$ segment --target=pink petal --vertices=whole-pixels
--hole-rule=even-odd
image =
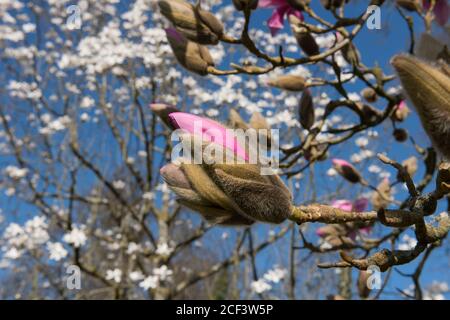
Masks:
[[[287,5],[287,1],[285,0],[259,0],[258,5],[259,8],[264,8],[277,7]]]
[[[302,12],[298,10],[294,9],[291,6],[287,12],[287,16],[293,15],[299,19],[299,20],[303,21],[304,19]]]
[[[333,165],[338,166],[343,166],[341,167],[347,166],[352,167],[352,166],[348,161],[341,159],[334,158],[336,159],[332,159],[332,161]]]
[[[349,212],[351,212],[353,207],[353,203],[351,201],[347,200],[336,200],[332,202],[331,206],[335,208],[336,208]]]
[[[231,131],[226,128],[219,123],[210,119],[201,117],[187,113],[181,112],[174,112],[169,114],[169,119],[174,127],[186,131],[191,134],[201,133],[202,139],[216,143],[233,151],[237,155],[246,160],[248,160],[245,150],[241,148]]]
[[[272,16],[269,18],[268,23],[272,36],[275,36],[278,31],[284,27],[284,17],[286,13],[289,9],[289,5],[283,5],[285,6],[280,6],[273,10]]]
[[[317,231],[315,232],[317,236],[322,237],[322,238],[326,236],[327,234],[326,230],[323,228],[319,228],[315,230]]]
[[[365,211],[368,206],[369,200],[365,198],[359,198],[353,203],[353,207],[352,210],[356,212],[361,212]]]
[[[168,37],[170,37],[175,39],[175,40],[180,42],[184,40],[183,36],[174,28],[166,28],[165,30],[167,38]]]

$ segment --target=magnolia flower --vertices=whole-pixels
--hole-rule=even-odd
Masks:
[[[152,109],[156,108],[158,115],[164,115],[172,128],[181,129],[184,134],[183,139],[189,139],[194,142],[194,159],[201,151],[201,157],[211,157],[199,164],[193,164],[182,159],[178,164],[170,163],[161,168],[161,174],[167,184],[177,195],[180,203],[201,214],[210,222],[228,225],[251,225],[255,220],[274,223],[280,223],[288,217],[292,209],[290,192],[279,177],[275,175],[260,175],[260,165],[245,163],[247,154],[244,148],[239,145],[237,140],[230,131],[220,124],[212,120],[181,112],[163,112],[161,105],[152,105]],[[205,148],[214,147],[215,152],[225,154],[234,161],[223,163],[216,155],[206,155]],[[195,144],[200,144],[202,148],[196,148]]]
[[[370,233],[371,229],[371,226],[363,225],[359,225],[355,223],[347,223],[342,225],[334,224],[325,226],[317,229],[316,233],[328,246],[333,247],[345,245],[351,245],[356,238],[357,230],[366,234]],[[336,200],[332,202],[331,206],[349,212],[362,212],[366,210],[368,206],[368,199],[363,197],[352,201],[344,199],[342,200]]]
[[[450,8],[447,2],[447,0],[436,0],[435,3],[433,10],[436,20],[439,25],[444,26],[449,18],[450,14]],[[431,1],[429,0],[423,0],[422,3],[425,10],[429,10],[429,9],[431,5]]]
[[[294,8],[293,3],[297,1],[281,0],[260,0],[258,6],[261,8],[273,8],[272,14],[267,23],[270,29],[272,36],[275,36],[277,32],[283,28],[284,24],[284,19],[288,16],[293,15],[303,21],[303,16],[300,10]]]
[[[348,200],[337,200],[333,201],[331,205],[336,208],[342,209],[342,210],[350,212],[362,212],[367,209],[368,203],[368,199],[364,198],[360,198],[352,202]]]

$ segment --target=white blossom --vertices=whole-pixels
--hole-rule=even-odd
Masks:
[[[49,252],[49,256],[50,260],[59,261],[65,258],[68,254],[67,250],[64,247],[61,243],[57,242],[48,242],[47,244],[47,248]]]
[[[76,248],[83,246],[87,241],[87,237],[82,228],[74,227],[73,227],[71,231],[63,236],[63,240],[68,243],[73,245]]]
[[[120,283],[122,278],[122,270],[121,270],[117,268],[112,270],[107,270],[106,273],[106,277],[104,277],[108,280],[112,280],[117,283]]]
[[[254,281],[251,284],[251,290],[258,294],[261,294],[272,289],[272,287],[268,282],[263,279],[258,279],[260,280]]]

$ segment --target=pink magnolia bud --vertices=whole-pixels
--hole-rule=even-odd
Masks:
[[[205,148],[214,145],[214,150],[220,149],[226,155],[225,148],[234,151],[231,157],[234,162],[217,162],[209,160],[219,160],[213,155],[208,156],[208,161],[201,164],[193,164],[182,159],[180,165],[168,164],[161,169],[161,174],[169,186],[179,198],[180,203],[191,209],[200,213],[210,222],[227,225],[247,225],[257,221],[273,223],[281,223],[292,213],[292,197],[290,192],[279,177],[275,175],[263,176],[259,164],[235,164],[236,160],[246,157],[245,150],[237,144],[234,136],[229,137],[230,132],[222,125],[212,120],[181,112],[171,112],[167,116],[172,127],[185,131],[184,138],[188,137],[193,144],[199,143],[202,148],[193,148],[191,151],[195,157],[200,151],[205,158]]]
[[[353,165],[346,161],[341,159],[332,159],[332,162],[335,169],[338,173],[348,181],[352,183],[358,183],[362,181],[362,177],[358,171]]]
[[[395,121],[401,122],[405,120],[408,115],[409,115],[410,111],[405,101],[403,99],[395,108],[395,110],[392,116],[392,119]]]

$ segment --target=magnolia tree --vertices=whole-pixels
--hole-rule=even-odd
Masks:
[[[377,299],[381,298],[444,299],[448,293],[448,246],[445,240],[449,230],[450,154],[450,58],[447,47],[450,35],[447,23],[450,12],[447,0],[347,1],[271,0],[205,0],[192,3],[185,0],[139,0],[122,3],[117,0],[41,1],[0,0],[0,163],[0,297],[10,299],[31,298],[68,299],[252,299]]]

